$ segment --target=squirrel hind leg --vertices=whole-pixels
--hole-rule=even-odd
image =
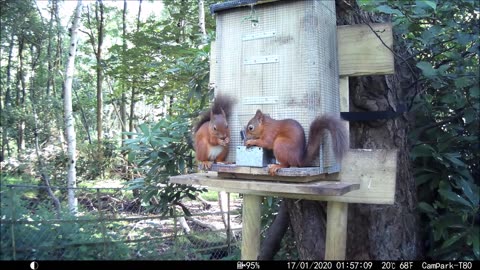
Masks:
[[[278,170],[280,170],[282,168],[286,168],[290,167],[288,165],[278,164],[270,164],[268,167],[268,171],[271,176],[274,176],[278,174]]]

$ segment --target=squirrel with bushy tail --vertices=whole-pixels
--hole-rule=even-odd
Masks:
[[[217,94],[210,108],[200,114],[199,119],[193,127],[194,148],[198,164],[200,170],[209,170],[214,162],[224,162],[228,154],[228,146],[230,142],[230,129],[228,123],[228,118],[231,114],[235,99],[225,94]]]
[[[305,133],[303,128],[298,121],[291,119],[276,120],[265,114],[261,110],[257,110],[256,115],[247,123],[245,146],[258,146],[272,151],[279,164],[269,164],[269,175],[276,175],[279,169],[290,167],[303,167],[307,166],[318,157],[320,146],[322,142],[325,131],[329,131],[331,135],[333,147],[333,151],[338,161],[341,160],[349,148],[348,133],[346,126],[339,118],[331,115],[322,115],[314,119],[310,125],[309,134],[307,143],[305,139]]]

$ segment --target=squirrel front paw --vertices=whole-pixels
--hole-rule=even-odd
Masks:
[[[218,144],[222,146],[227,146],[229,144],[230,140],[228,137],[224,139],[218,139]]]
[[[209,161],[201,161],[203,162],[199,162],[198,167],[199,170],[202,171],[207,172],[212,166],[213,162]]]

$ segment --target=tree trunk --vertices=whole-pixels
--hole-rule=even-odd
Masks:
[[[78,94],[76,90],[72,89],[73,93],[74,93],[77,100],[79,109],[80,109],[82,122],[86,132],[88,141],[90,146],[92,143],[92,141],[90,133],[90,129],[88,125],[88,123],[85,112],[84,113],[83,107],[81,104],[81,102],[78,96]]]
[[[399,153],[397,162],[396,193],[394,205],[371,205],[351,204],[349,211],[348,223],[347,254],[347,259],[390,260],[412,260],[424,257],[419,234],[419,220],[415,210],[417,204],[416,189],[409,157],[409,149],[407,137],[411,124],[406,114],[392,120],[372,122],[351,122],[351,144],[356,148],[398,149]],[[411,96],[414,90],[413,84],[415,79],[408,66],[410,63],[395,59],[395,74],[386,76],[374,76],[349,78],[351,111],[375,111],[392,109],[396,111],[399,105],[408,103],[406,97]],[[339,5],[337,12],[337,24],[345,24],[385,22],[385,18],[373,16],[364,12],[355,11],[351,7]],[[404,59],[410,56],[405,48],[401,37],[394,36],[394,53]],[[358,9],[356,2],[352,0],[350,4]]]
[[[134,117],[135,99],[135,86],[133,86],[137,83],[134,81],[132,86],[131,93],[130,109],[129,122],[129,132],[134,132]],[[131,134],[130,136],[129,134],[129,138],[132,138]]]
[[[206,32],[205,21],[204,1],[205,0],[198,0],[199,10],[199,26],[200,32],[202,36],[202,43],[205,42],[207,34]]]
[[[57,40],[55,56],[54,67],[55,70],[59,70],[62,65],[63,65],[62,60],[62,46],[63,42],[62,37],[62,31],[61,22],[59,17],[58,6],[58,0],[54,0],[56,3],[54,8],[54,12],[56,24]],[[53,78],[52,83],[52,90],[54,97],[56,94],[56,82],[55,78]]]
[[[416,203],[416,189],[410,165],[407,138],[409,127],[408,119],[404,116],[389,120],[370,122],[352,122],[350,128],[351,134],[350,142],[351,148],[392,149],[399,149],[396,183],[396,195],[394,205],[381,205],[349,204],[348,219],[348,228],[346,260],[409,260],[421,258],[423,253],[419,236],[419,227],[418,218],[415,212]],[[386,76],[369,76],[354,78],[350,78],[350,111],[378,111],[392,109],[396,109],[398,105],[406,103],[405,97],[409,95],[413,88],[409,87],[414,81],[413,77],[406,65],[403,61],[396,61],[395,74]],[[324,204],[319,202],[287,200],[291,223],[301,259],[323,259],[325,248],[325,231],[326,225]],[[337,1],[337,25],[360,24],[375,22],[385,22],[384,18],[376,17],[359,10],[355,0]],[[395,55],[403,55],[407,53],[402,46],[401,39],[395,38]]]
[[[11,81],[12,57],[14,45],[14,33],[12,30],[11,36],[8,53],[7,67],[6,76],[7,76],[6,81],[6,89],[3,110],[8,111],[11,106],[11,92],[10,94]],[[8,128],[6,127],[6,123],[1,125],[2,127],[2,144],[0,158],[0,162],[4,160],[5,156],[5,151],[7,147],[8,143]],[[6,120],[5,118],[5,114],[2,114],[2,122]]]
[[[99,155],[103,152],[101,148],[101,142],[103,138],[103,104],[102,81],[102,69],[101,65],[102,57],[102,47],[104,35],[104,6],[101,0],[96,2],[96,7],[95,11],[97,23],[98,23],[97,38],[98,38],[96,54],[96,62],[97,84],[97,138],[99,145]],[[100,155],[100,162],[102,158]]]
[[[121,80],[121,84],[122,90],[120,108],[120,116],[122,136],[122,147],[124,147],[124,142],[127,137],[125,136],[126,128],[126,118],[127,120],[126,113],[126,78],[122,76]],[[127,48],[126,39],[126,20],[127,6],[127,2],[128,1],[124,0],[124,5],[122,17],[122,31],[123,29],[122,36],[122,65],[125,70],[126,68],[126,52]],[[123,76],[127,75],[125,71],[122,71]]]
[[[130,109],[129,128],[129,132],[134,132],[134,117],[135,105],[136,93],[135,88],[137,83],[136,80],[134,80],[131,89],[131,96]],[[142,0],[139,1],[139,6],[137,16],[137,25],[136,32],[138,32],[140,27],[140,18],[141,12]],[[130,138],[133,136],[129,135],[129,139]]]
[[[55,18],[55,14],[54,13],[55,11],[56,1],[52,1],[51,3],[50,12],[50,17],[48,33],[48,37],[47,58],[48,63],[47,72],[47,79],[46,94],[47,98],[50,94],[50,89],[52,84],[53,76],[53,63],[52,54],[53,32],[53,22]]]
[[[278,213],[275,218],[273,222],[266,233],[265,240],[262,242],[260,251],[258,256],[258,260],[273,260],[274,256],[280,249],[282,240],[289,226],[290,222],[289,217],[288,210],[286,206],[286,200],[283,200],[280,205]]]
[[[290,222],[297,245],[298,254],[301,260],[310,260],[323,259],[325,252],[325,240],[326,216],[325,212],[326,207],[323,202],[303,200],[285,199],[287,210],[288,208]]]
[[[74,127],[74,120],[72,108],[72,85],[75,66],[74,64],[77,46],[79,22],[82,6],[81,0],[78,0],[76,8],[71,30],[71,36],[69,45],[69,55],[65,73],[66,77],[64,87],[64,100],[65,122],[68,152],[68,170],[67,174],[68,196],[68,200],[69,210],[74,214],[76,214],[78,209],[78,202],[75,196],[76,180],[76,171],[75,167],[76,163],[76,137]]]
[[[18,49],[19,65],[17,75],[17,86],[16,101],[16,105],[19,110],[23,112],[24,107],[25,95],[25,87],[26,89],[25,81],[25,77],[23,64],[24,62],[23,53],[25,44],[25,40],[23,36],[18,38]],[[24,135],[25,122],[24,117],[24,113],[22,113],[17,124],[17,151],[20,155],[25,148]],[[23,35],[23,33],[20,34]]]

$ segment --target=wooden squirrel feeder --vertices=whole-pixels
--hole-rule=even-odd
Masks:
[[[327,214],[326,260],[340,260],[345,258],[348,203],[394,204],[397,150],[351,149],[339,164],[332,156],[330,137],[326,136],[317,161],[313,167],[279,169],[277,176],[270,176],[264,163],[267,158],[261,148],[248,151],[244,148],[240,132],[257,109],[261,109],[276,119],[293,118],[301,123],[307,134],[309,123],[318,115],[329,113],[338,115],[349,110],[348,99],[349,95],[348,76],[382,75],[395,73],[393,55],[389,48],[393,47],[392,29],[390,24],[336,26],[335,1],[320,1],[245,0],[220,3],[211,6],[211,11],[217,15],[217,38],[212,47],[210,78],[217,92],[235,96],[238,102],[234,107],[229,122],[232,137],[227,161],[232,164],[214,164],[211,172],[174,176],[169,179],[171,183],[198,185],[214,190],[240,193],[244,193],[242,245],[242,260],[257,260],[260,244],[260,204],[263,196],[275,196],[289,198],[328,201]],[[235,163],[240,160],[241,166]]]

